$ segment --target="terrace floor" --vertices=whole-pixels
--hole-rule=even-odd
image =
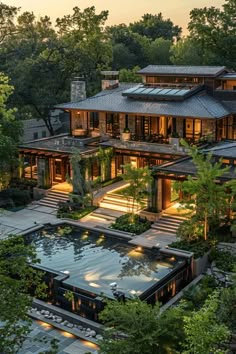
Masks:
[[[57,341],[58,349],[57,354],[84,354],[89,353],[93,354],[97,353],[96,349],[93,349],[94,345],[86,341],[78,339],[70,333],[55,329],[54,327],[41,321],[36,321],[34,320],[31,327],[32,329],[27,339],[24,343],[22,348],[19,352],[19,354],[36,354],[44,352],[49,350],[51,340],[56,339]]]

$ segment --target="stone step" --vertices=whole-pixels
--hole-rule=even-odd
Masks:
[[[105,197],[104,197],[102,201],[103,202],[107,203],[108,204],[113,204],[127,207],[131,207],[133,206],[133,202],[131,201],[128,202],[126,199],[121,200],[117,200]],[[139,208],[143,207],[139,204],[137,203],[134,203],[134,206]],[[145,205],[143,206],[144,208],[145,206]]]
[[[123,212],[127,213],[131,211],[129,207],[128,209],[127,206],[123,205],[118,205],[113,203],[109,203],[104,201],[103,203],[103,201],[99,203],[100,207],[107,209],[115,210],[119,211],[123,211]],[[136,212],[140,210],[140,208],[134,208],[135,213]]]
[[[58,202],[52,202],[48,201],[41,199],[43,200],[41,200],[37,203],[41,206],[46,206],[52,208],[58,209]]]
[[[166,213],[162,213],[161,219],[162,218],[168,219],[170,220],[174,220],[182,222],[185,220],[189,219],[188,218],[180,215],[174,215]]]
[[[161,231],[167,233],[171,233],[176,234],[177,229],[174,229],[170,227],[161,225],[152,224],[151,227],[152,228],[156,230]]]
[[[178,227],[182,222],[182,221],[173,220],[169,219],[161,218],[157,221],[157,223],[160,222],[164,224],[176,226]]]

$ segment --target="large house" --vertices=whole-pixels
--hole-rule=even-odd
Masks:
[[[56,107],[70,113],[70,134],[57,136],[33,141],[20,146],[20,153],[28,164],[23,172],[26,178],[37,178],[39,186],[48,186],[65,181],[67,174],[71,174],[70,157],[75,147],[79,148],[83,158],[93,157],[92,161],[91,176],[95,177],[101,174],[100,166],[96,159],[99,147],[106,149],[112,149],[114,153],[111,162],[108,178],[114,178],[123,172],[122,165],[129,163],[137,167],[143,167],[147,165],[153,168],[156,174],[150,206],[158,211],[168,208],[176,197],[172,187],[174,180],[186,178],[188,174],[195,171],[189,170],[190,166],[185,150],[179,143],[179,138],[183,138],[190,142],[199,144],[208,143],[214,145],[214,153],[217,154],[217,145],[220,141],[219,150],[223,159],[234,166],[236,159],[236,144],[227,142],[223,145],[222,141],[236,140],[236,72],[232,72],[223,66],[168,66],[150,65],[138,72],[142,79],[142,84],[125,84],[119,83],[118,72],[110,71],[103,72],[102,91],[92,97],[60,105]],[[228,152],[235,150],[235,154],[228,156]]]

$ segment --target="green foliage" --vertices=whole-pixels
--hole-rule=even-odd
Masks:
[[[106,354],[114,353],[119,354],[146,354],[156,353],[165,354],[174,353],[181,348],[180,344],[184,338],[183,323],[183,317],[185,312],[182,306],[171,308],[160,314],[159,305],[151,306],[137,298],[125,302],[112,301],[108,301],[103,311],[99,317],[104,323],[108,329],[105,332],[104,340],[100,342],[100,352]]]
[[[20,190],[16,188],[9,188],[0,192],[0,206],[3,208],[10,209],[15,207],[24,206],[30,203],[31,202],[31,198],[30,191],[28,190]]]
[[[162,38],[166,40],[170,40],[173,41],[175,37],[176,38],[178,39],[180,37],[182,29],[179,27],[173,24],[173,22],[169,19],[165,20],[162,15],[162,12],[157,15],[147,14],[143,15],[141,20],[132,24],[130,24],[130,27],[132,31],[137,33],[140,35],[145,36],[153,40],[157,39],[158,38]]]
[[[136,66],[131,69],[121,69],[119,72],[119,78],[120,82],[135,82],[137,83],[142,82],[142,79],[140,75],[137,75],[137,73],[140,69],[140,67],[138,66]]]
[[[59,226],[57,229],[57,233],[61,236],[65,236],[71,234],[73,230],[72,227],[68,226]]]
[[[211,253],[210,258],[211,262],[212,261],[214,260],[216,263],[216,267],[226,272],[233,272],[236,262],[236,255],[232,255],[230,252],[224,251],[213,250]]]
[[[197,224],[194,217],[189,220],[184,220],[180,225],[178,229],[176,234],[179,239],[181,239],[181,241],[191,242],[193,241],[197,241],[203,238],[203,225],[199,225],[198,222]]]
[[[114,223],[110,226],[113,230],[114,229],[135,234],[140,234],[144,232],[150,228],[151,224],[147,219],[141,219],[138,215],[126,214],[125,214],[117,218],[115,223]]]
[[[172,41],[169,39],[165,39],[161,37],[152,41],[149,46],[148,49],[147,53],[150,64],[151,63],[154,65],[167,65],[171,64],[170,57],[170,49],[171,51]]]
[[[157,319],[159,312],[159,308],[157,305],[153,308],[145,303],[138,299],[134,299],[123,303],[116,301],[110,301],[107,303],[105,308],[99,317],[109,329],[104,333],[104,339],[100,344],[100,352],[104,354],[116,353],[117,354],[146,354],[157,353],[159,348],[158,339],[160,331],[160,325]]]
[[[183,300],[187,301],[187,304],[185,304],[185,309],[187,308],[190,310],[197,309],[201,308],[208,296],[213,293],[217,286],[214,277],[210,276],[204,276],[201,280],[197,285],[190,286],[187,290],[184,290],[183,296]]]
[[[188,38],[183,38],[176,43],[176,44],[171,47],[170,51],[171,55],[170,59],[173,64],[176,65],[204,65],[204,57],[202,56],[200,44],[197,44],[196,41],[192,40],[191,38],[187,37]]]
[[[194,241],[188,242],[190,241],[184,241],[180,240],[172,243],[168,245],[170,247],[180,249],[194,253],[194,258],[198,258],[203,256],[205,253],[209,251],[211,247],[210,243],[207,242],[203,240],[201,241]]]
[[[130,198],[131,198],[132,203],[131,210],[131,214],[134,215],[135,205],[136,204],[140,204],[143,202],[143,198],[147,197],[149,193],[148,194],[148,189],[152,181],[152,173],[148,166],[147,166],[143,168],[135,168],[130,164],[128,164],[123,166],[125,172],[122,176],[123,180],[129,183],[129,186],[125,189],[126,191],[126,197],[129,202]]]
[[[93,211],[97,208],[96,206],[92,206],[82,207],[75,203],[63,203],[63,206],[61,202],[59,205],[59,208],[57,212],[57,217],[60,218],[66,218],[74,220],[78,220],[82,218]]]
[[[216,291],[208,298],[203,306],[200,310],[193,312],[191,316],[184,316],[184,330],[186,335],[186,339],[184,345],[185,349],[182,354],[189,354],[196,353],[200,354],[213,353],[217,353],[222,354],[227,352],[227,350],[220,349],[222,343],[228,340],[230,333],[227,327],[217,321],[217,312],[219,304],[219,295]]]
[[[235,0],[226,0],[222,7],[222,9],[214,7],[195,8],[190,13],[190,21],[188,25],[189,35],[196,45],[201,47],[201,54],[204,59],[204,64],[213,65],[224,65],[230,68],[236,69],[236,32],[235,15],[236,9]]]
[[[13,92],[13,86],[9,85],[9,81],[7,77],[0,73],[0,190],[6,188],[10,181],[12,170],[14,168],[17,166],[17,143],[19,142],[21,131],[21,124],[15,119],[15,115],[16,109],[7,109],[7,103],[9,98]]]
[[[70,302],[72,302],[74,299],[74,295],[72,291],[68,290],[64,293],[64,297]]]
[[[205,155],[199,152],[196,146],[190,147],[182,138],[181,142],[188,150],[188,152],[191,157],[193,162],[196,167],[196,173],[194,177],[188,176],[187,180],[182,183],[183,199],[181,203],[183,207],[191,211],[195,218],[195,222],[201,225],[204,225],[204,239],[206,240],[211,225],[220,225],[222,219],[225,215],[228,207],[228,202],[229,196],[226,192],[226,187],[222,184],[216,181],[230,169],[227,167],[223,167],[221,161],[213,163],[211,154]]]
[[[34,264],[38,262],[34,248],[25,244],[23,237],[19,236],[9,236],[8,239],[0,241],[0,319],[1,323],[0,334],[0,353],[14,354],[18,351],[27,335],[30,331],[30,325],[31,321],[27,315],[27,311],[32,303],[32,298],[29,294],[29,289],[35,288],[35,295],[42,296],[45,292],[45,284],[41,282],[42,274],[29,265]]]

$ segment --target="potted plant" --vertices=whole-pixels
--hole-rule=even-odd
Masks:
[[[172,131],[171,136],[169,139],[169,143],[172,145],[174,145],[179,146],[180,138],[178,133],[177,132],[173,132]]]
[[[131,137],[131,133],[129,128],[124,128],[124,130],[122,134],[121,135],[121,140],[124,141],[129,141]]]

